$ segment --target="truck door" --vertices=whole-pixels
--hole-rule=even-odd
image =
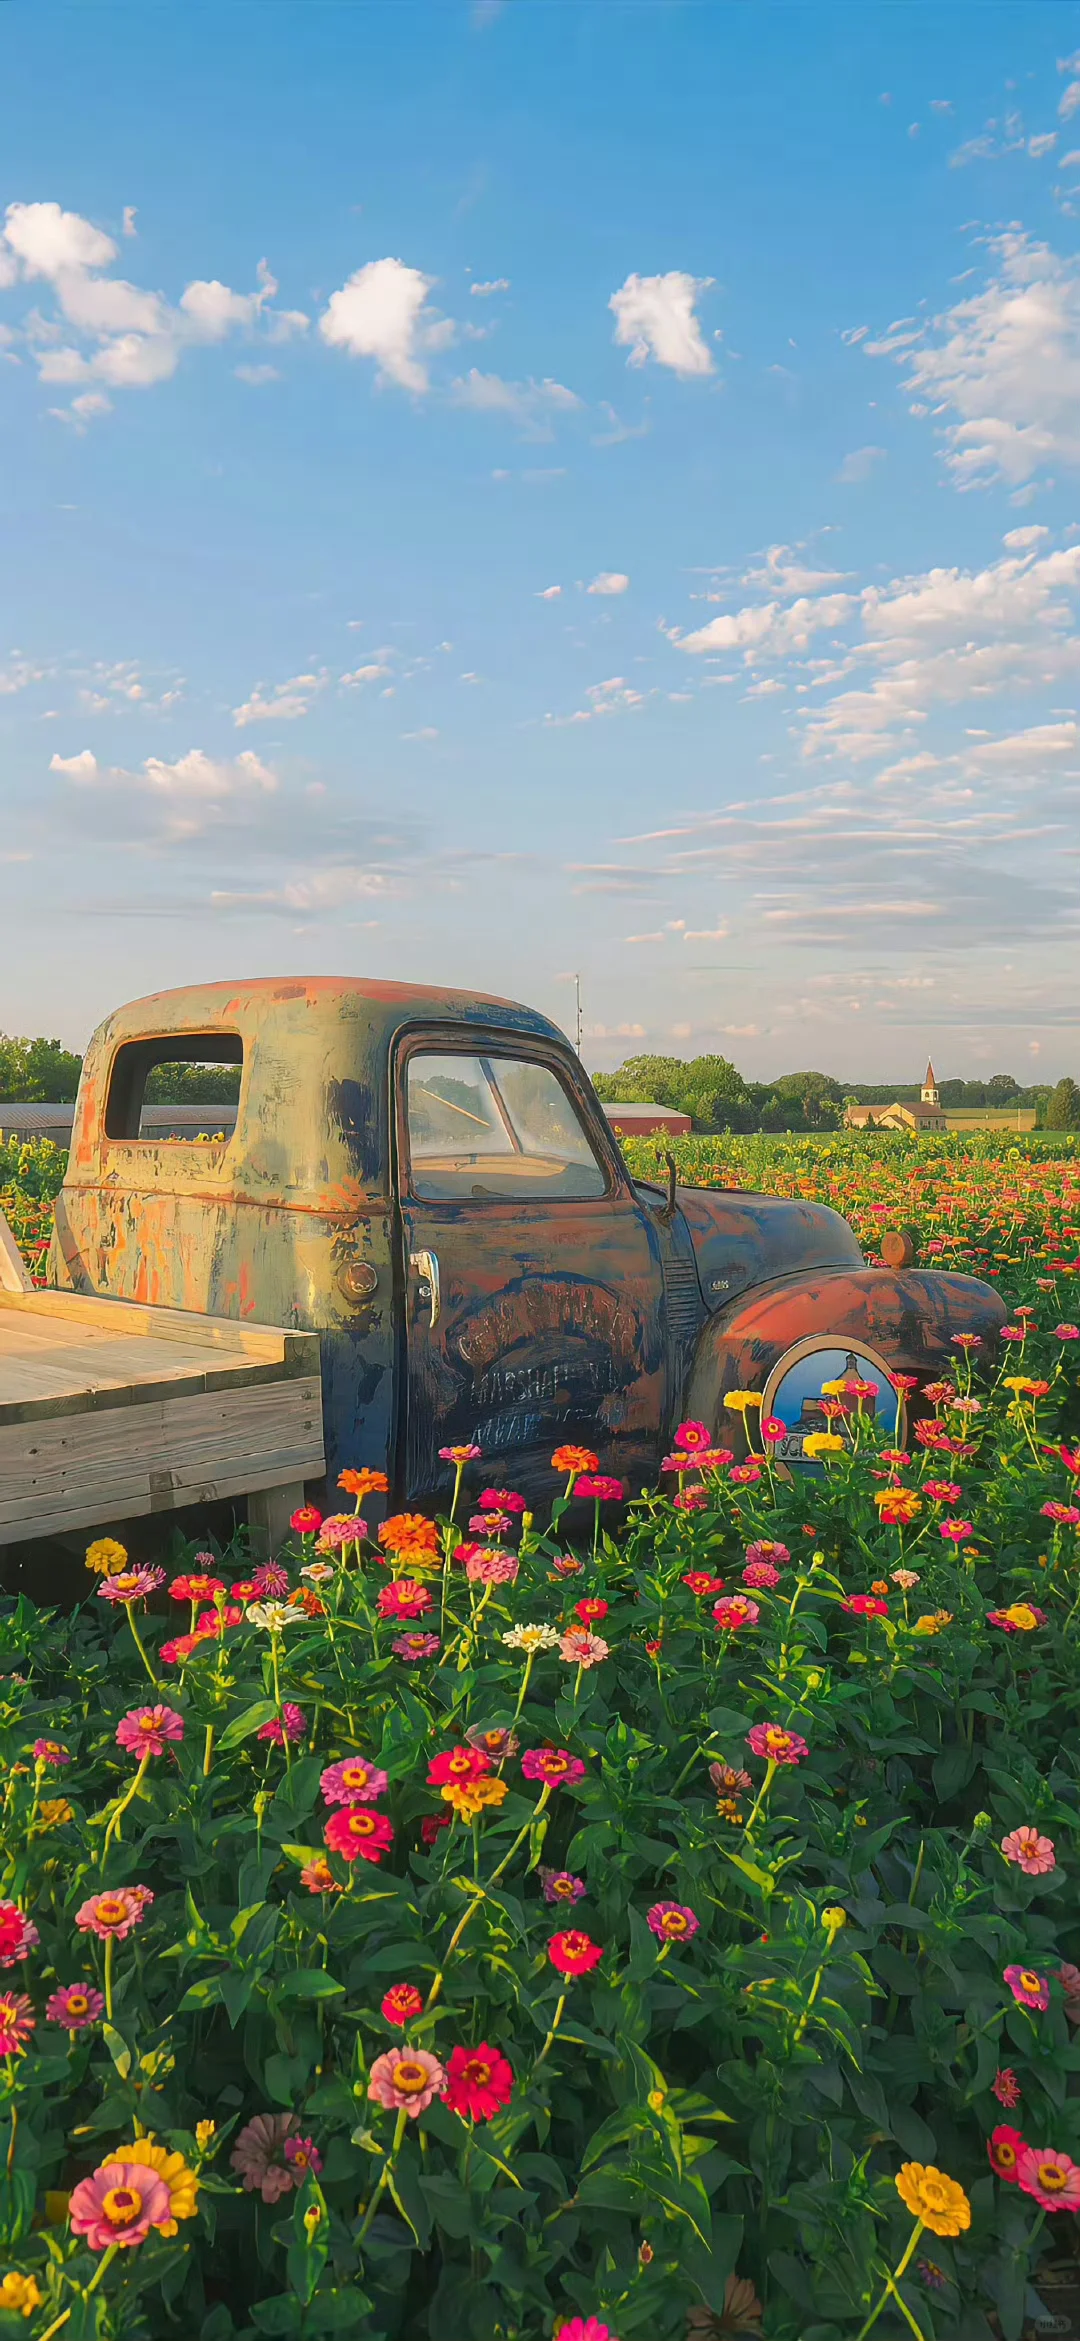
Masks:
[[[594,1449],[604,1470],[626,1479],[632,1492],[656,1471],[666,1398],[666,1361],[659,1231],[633,1189],[570,1058],[550,1044],[503,1034],[481,1043],[473,1031],[451,1039],[443,1028],[436,1036],[409,1036],[397,1054],[396,1132],[405,1300],[405,1376],[402,1481],[410,1503],[445,1486],[450,1475],[439,1448],[472,1443],[482,1448],[489,1482],[511,1485],[539,1502],[551,1498],[559,1484],[549,1465],[553,1448],[567,1441]]]

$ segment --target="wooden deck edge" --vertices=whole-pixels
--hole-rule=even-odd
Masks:
[[[249,1387],[269,1382],[289,1382],[319,1373],[318,1336],[300,1337],[314,1346],[314,1360],[298,1351],[289,1353],[284,1360],[259,1363],[249,1359],[212,1365],[183,1377],[78,1390],[67,1394],[22,1400],[0,1401],[0,1428],[90,1414],[103,1414],[121,1407],[137,1408],[140,1404]]]
[[[0,1286],[0,1311],[11,1310],[53,1318],[70,1318],[75,1324],[96,1325],[125,1336],[144,1334],[163,1340],[177,1340],[214,1350],[239,1352],[257,1362],[284,1364],[293,1350],[306,1351],[310,1371],[310,1345],[318,1343],[318,1335],[307,1330],[280,1327],[204,1314],[52,1287],[15,1291]]]
[[[72,1508],[34,1514],[33,1522],[0,1521],[0,1548],[48,1537],[193,1507],[321,1477],[326,1463],[321,1447],[316,1456],[301,1448],[292,1455],[282,1453],[269,1476],[241,1472],[167,1490],[145,1490],[108,1507],[103,1497]]]

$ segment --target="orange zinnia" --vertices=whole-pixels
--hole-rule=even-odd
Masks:
[[[575,1476],[595,1472],[599,1467],[599,1457],[587,1448],[573,1445],[565,1445],[556,1449],[551,1458],[552,1469]]]
[[[439,1533],[435,1524],[423,1515],[406,1513],[391,1516],[381,1524],[377,1532],[379,1543],[395,1554],[405,1548],[435,1553],[439,1548]]]
[[[351,1494],[360,1502],[369,1493],[387,1493],[389,1486],[387,1475],[379,1470],[364,1467],[358,1469],[348,1468],[339,1475],[338,1485],[343,1491]]]

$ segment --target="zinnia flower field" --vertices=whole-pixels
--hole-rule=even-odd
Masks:
[[[371,2341],[649,2341],[749,2331],[780,2341],[1019,2339],[1049,2265],[1076,2256],[1080,2230],[1080,1162],[1011,1155],[961,1200],[945,1163],[907,1192],[927,1145],[866,1160],[870,1188],[895,1174],[886,1217],[997,1271],[1012,1315],[994,1355],[967,1339],[898,1447],[881,1443],[861,1384],[834,1391],[813,1471],[788,1480],[771,1459],[779,1430],[742,1391],[717,1423],[681,1425],[656,1490],[623,1490],[582,1447],[555,1450],[548,1521],[531,1518],[498,1464],[474,1450],[448,1451],[442,1516],[389,1512],[385,1481],[358,1456],[330,1518],[305,1505],[285,1553],[259,1566],[245,1548],[173,1547],[168,1569],[134,1563],[115,1536],[89,1546],[85,1601],[69,1616],[9,1598],[0,1619],[4,1795],[0,1851],[0,2330],[38,2341],[212,2341],[339,2334]],[[816,1177],[847,1179],[846,1156],[815,1148]]]

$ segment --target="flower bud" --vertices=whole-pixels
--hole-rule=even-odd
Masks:
[[[812,1670],[807,1676],[806,1680],[808,1689],[813,1690],[817,1690],[821,1686],[823,1678],[819,1670]]]
[[[828,1935],[830,1947],[835,1937],[847,1923],[847,1914],[841,1906],[828,1906],[821,1912],[821,1922]]]
[[[988,1812],[980,1811],[973,1818],[972,1826],[973,1832],[983,1833],[993,1826],[992,1817]]]
[[[314,2203],[303,2213],[303,2224],[309,2245],[312,2241],[322,2221],[323,2214],[321,2204]]]

